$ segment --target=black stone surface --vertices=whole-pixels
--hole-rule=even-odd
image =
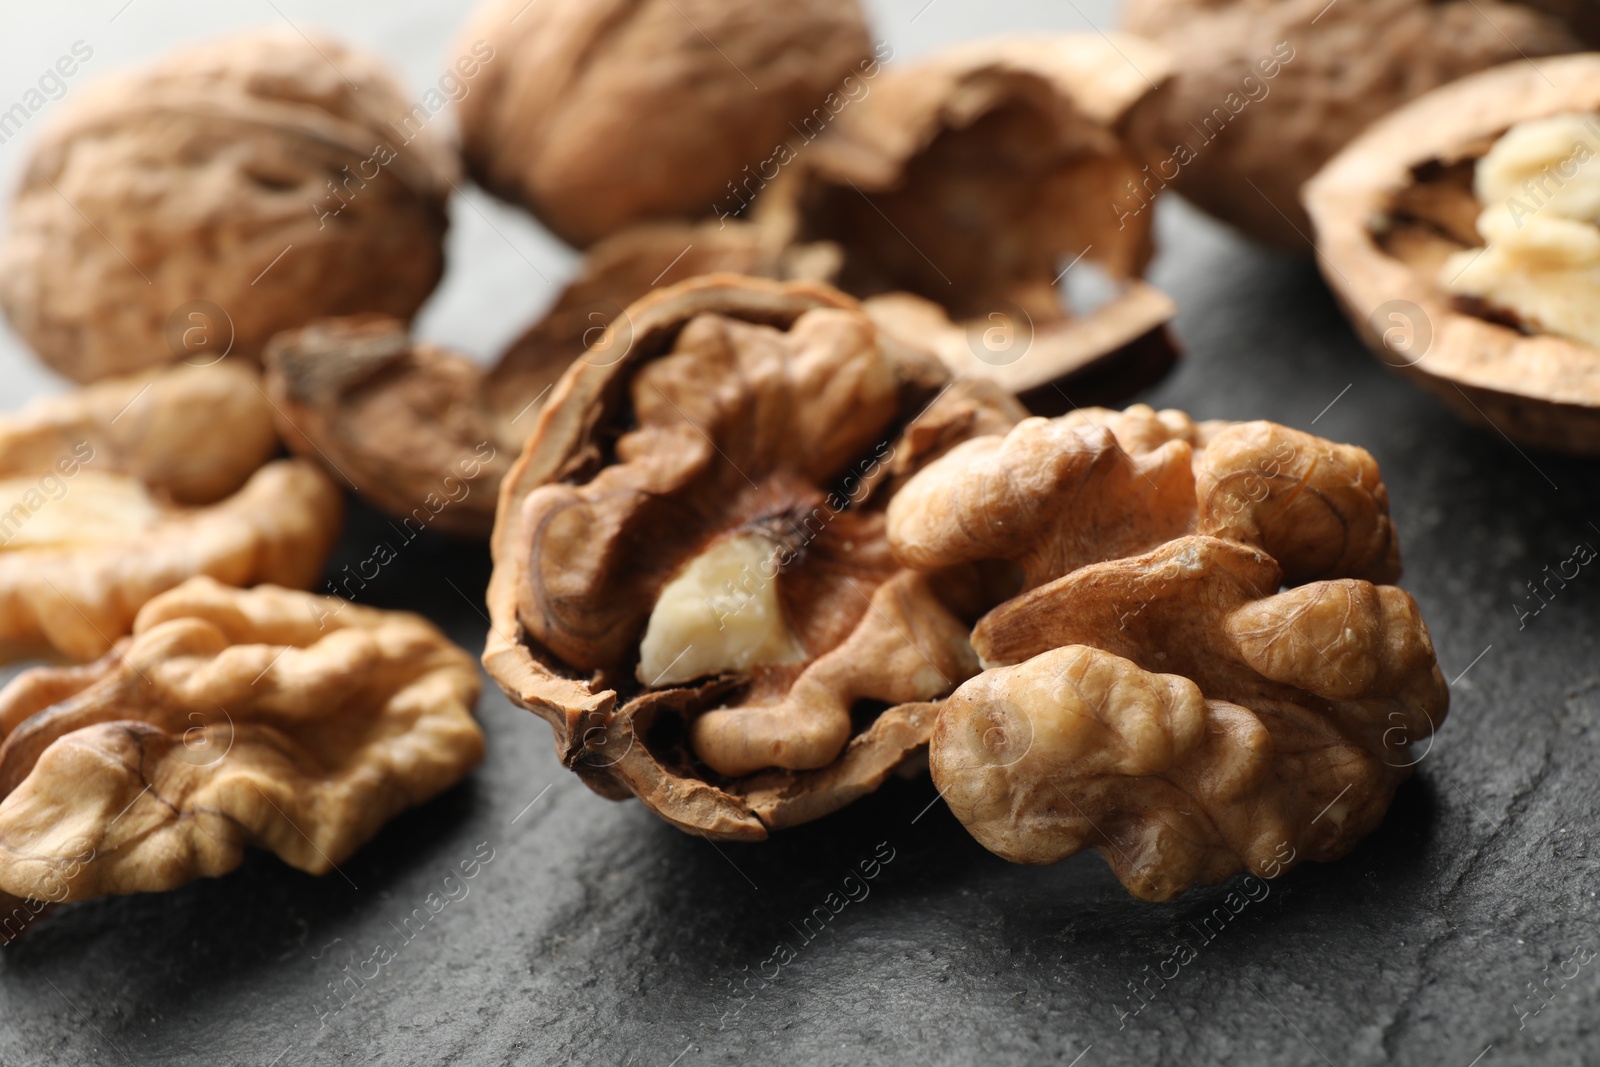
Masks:
[[[1157,279],[1181,300],[1185,363],[1146,399],[1209,417],[1266,417],[1369,447],[1381,461],[1404,542],[1407,586],[1421,602],[1454,692],[1450,718],[1381,829],[1343,862],[1298,867],[1207,938],[1194,930],[1231,888],[1223,885],[1159,907],[1131,900],[1092,854],[1049,868],[1010,867],[973,844],[924,781],[898,782],[841,814],[756,846],[717,845],[666,827],[636,805],[600,800],[556,764],[546,726],[489,688],[479,710],[491,742],[487,763],[457,790],[397,820],[337,873],[317,880],[257,854],[237,873],[171,893],[71,905],[0,954],[0,1062],[10,1067],[55,1064],[716,1064],[1369,1064],[1578,1063],[1597,1059],[1594,1004],[1600,983],[1595,814],[1600,798],[1600,563],[1591,564],[1519,628],[1526,583],[1600,537],[1596,466],[1529,451],[1462,424],[1361,350],[1310,264],[1249,249],[1176,205],[1164,217],[1165,260]],[[486,554],[445,541],[417,540],[361,594],[365,603],[423,609],[468,648],[481,647]],[[492,854],[467,889],[406,939],[397,928],[461,862]],[[378,516],[358,511],[335,569],[392,533]],[[1141,1007],[1128,985],[1163,969],[1183,938],[1196,954]],[[822,926],[804,920],[865,861],[877,877],[848,884],[856,899]],[[366,963],[380,941],[395,953],[385,966]],[[786,942],[793,960],[764,964]]]

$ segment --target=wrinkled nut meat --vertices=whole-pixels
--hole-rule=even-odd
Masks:
[[[1147,167],[1118,197],[1119,214],[1147,216],[1153,196],[1170,186],[1211,214],[1257,240],[1304,252],[1311,226],[1300,204],[1300,188],[1323,164],[1374,121],[1430,89],[1503,63],[1600,46],[1596,9],[1585,0],[1526,3],[1497,0],[1277,0],[1131,0],[1125,7],[1124,28],[1171,47],[1175,64],[1174,76],[1132,110],[1123,129]]]
[[[885,537],[883,504],[917,469],[971,434],[1003,432],[1025,413],[991,382],[954,383],[932,357],[884,339],[856,302],[826,287],[712,275],[659,292],[631,306],[607,336],[630,331],[625,355],[604,365],[580,360],[557,385],[524,452],[502,486],[489,601],[494,622],[484,663],[511,697],[552,722],[563,761],[605,796],[634,796],[678,826],[726,839],[760,839],[771,830],[818,817],[871,790],[927,741],[937,700],[979,668],[967,638],[972,620],[995,601],[975,567],[916,574],[892,560]]]
[[[379,62],[328,40],[310,41],[288,31],[252,33],[177,52],[145,70],[108,77],[74,94],[42,137],[24,171],[0,254],[0,304],[20,334],[55,369],[82,382],[173,361],[214,362],[228,354],[255,360],[270,336],[318,316],[372,311],[409,318],[434,288],[442,272],[445,206],[457,164],[425,125],[419,128],[403,89]]]
[[[298,460],[278,460],[256,470],[232,496],[207,506],[182,506],[131,475],[100,469],[93,447],[87,440],[43,471],[32,467],[0,472],[0,597],[0,660],[46,652],[82,661],[99,657],[128,631],[143,604],[192,577],[202,574],[234,586],[269,583],[305,588],[315,583],[338,535],[344,505],[339,491],[318,468]]]
[[[486,44],[494,56],[459,106],[464,155],[475,178],[499,195],[526,205],[559,236],[581,247],[640,222],[709,216],[755,173],[770,168],[773,152],[821,115],[823,123],[846,86],[878,69],[858,0],[793,0],[778,4],[749,0],[547,0],[531,6],[524,0],[489,0],[463,30],[461,52]]]
[[[37,668],[16,677],[0,695],[0,894],[47,904],[113,894],[162,891],[237,868],[247,846],[269,849],[296,869],[323,875],[346,859],[396,813],[435,796],[461,779],[481,759],[484,739],[471,713],[480,688],[473,660],[420,617],[266,586],[244,592],[198,577],[145,604],[129,637],[96,663],[74,668]]]
[[[99,473],[126,475],[142,483],[153,493],[181,504],[211,504],[234,492],[279,450],[272,411],[256,372],[231,360],[207,367],[180,365],[102,382],[58,396],[39,398],[15,413],[0,415],[0,480],[54,478],[40,489],[47,495],[64,492],[54,481],[73,477],[65,469],[76,460]],[[0,493],[0,501],[10,507],[14,493]],[[0,528],[0,544],[12,534]]]
[[[1469,422],[1493,427],[1518,442],[1585,455],[1600,455],[1600,328],[1594,317],[1600,298],[1600,199],[1594,155],[1600,148],[1600,56],[1591,54],[1542,60],[1535,71],[1519,61],[1436,90],[1374,125],[1326,167],[1305,189],[1325,276],[1363,337],[1380,358],[1433,393]]]
[[[1021,569],[1024,591],[981,618],[971,639],[987,670],[959,687],[940,711],[929,758],[936,784],[958,818],[988,849],[1017,862],[1048,863],[1096,846],[1134,896],[1159,901],[1246,869],[1342,856],[1381,821],[1396,788],[1420,756],[1410,750],[1443,722],[1449,697],[1415,602],[1394,586],[1400,563],[1384,487],[1370,454],[1270,423],[1193,423],[1180,413],[1137,407],[1121,413],[1085,409],[1059,420],[1027,419],[1005,436],[977,437],[958,446],[917,474],[888,505],[889,539],[897,558],[920,569],[1001,558]]]
[[[1004,38],[955,47],[903,67],[885,67],[842,107],[825,132],[791,151],[780,174],[754,200],[756,218],[805,242],[835,242],[843,252],[839,286],[863,299],[879,327],[908,342],[932,349],[957,373],[992,378],[1037,409],[1071,406],[1049,386],[1072,377],[1085,385],[1073,394],[1126,394],[1166,373],[1177,353],[1164,328],[1176,309],[1169,298],[1137,280],[1151,254],[1150,213],[1119,218],[1113,204],[1141,173],[1112,128],[1168,69],[1164,51],[1136,38],[1069,34],[1042,38]],[[1059,285],[1076,267],[1081,277],[1097,267],[1108,277],[1111,296],[1085,314],[1070,314]]]
[[[280,434],[297,454],[351,480],[361,496],[413,528],[427,526],[459,536],[486,538],[494,524],[497,486],[538,421],[539,410],[559,377],[579,357],[601,364],[620,355],[627,343],[626,331],[603,347],[594,347],[624,308],[656,287],[722,270],[751,276],[827,279],[836,265],[828,247],[781,247],[753,225],[735,224],[657,224],[632,228],[596,244],[552,308],[509,347],[488,372],[461,355],[410,339],[405,324],[391,317],[370,315],[324,320],[279,335],[268,347],[264,362]]]

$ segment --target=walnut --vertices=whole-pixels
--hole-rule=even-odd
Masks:
[[[540,408],[559,376],[579,357],[600,363],[621,355],[627,338],[605,350],[588,350],[622,309],[657,287],[702,274],[726,271],[755,276],[826,278],[834,264],[827,247],[782,247],[752,225],[726,225],[653,224],[635,227],[595,244],[552,308],[511,344],[487,372],[463,355],[410,339],[405,324],[389,316],[368,315],[318,321],[275,337],[265,353],[268,383],[282,437],[302,457],[328,466],[332,474],[349,479],[359,494],[394,517],[464,537],[486,538],[494,524],[497,486],[536,424]]]
[[[254,472],[232,496],[207,506],[184,507],[135,475],[115,472],[117,460],[160,458],[159,448],[120,454],[110,445],[105,470],[100,469],[92,432],[46,467],[0,468],[0,559],[0,660],[47,651],[82,661],[100,656],[128,631],[143,604],[198,574],[240,586],[266,582],[305,588],[317,581],[339,532],[343,505],[339,491],[320,470],[299,460],[274,461]],[[209,424],[215,438],[225,437],[232,428],[221,422]],[[190,409],[185,417],[197,418],[207,409]],[[226,417],[227,408],[208,413]]]
[[[113,894],[162,891],[237,868],[247,845],[270,849],[295,868],[319,875],[334,869],[397,813],[457,783],[483,756],[483,736],[471,714],[480,687],[471,658],[418,615],[374,609],[268,586],[241,592],[201,576],[155,598],[140,610],[131,636],[91,666],[35,669],[18,676],[0,694],[0,891],[28,900],[58,902]]]
[[[576,362],[560,381],[502,490],[489,598],[493,627],[483,662],[511,697],[552,722],[562,760],[604,796],[634,796],[675,825],[724,839],[751,839],[832,811],[875,786],[926,743],[936,700],[978,669],[967,635],[972,621],[993,599],[975,567],[915,573],[891,559],[884,533],[884,504],[914,472],[970,434],[1002,431],[1025,413],[990,382],[954,383],[932,357],[885,341],[855,301],[825,287],[722,276],[687,281],[637,302],[611,328],[603,345],[625,330],[632,341],[614,362]]]
[[[1301,186],[1336,152],[1374,121],[1422,93],[1466,75],[1511,61],[1579,50],[1600,43],[1594,14],[1574,15],[1579,4],[1553,0],[1534,4],[1492,0],[1237,0],[1131,0],[1125,7],[1124,28],[1172,47],[1177,68],[1171,80],[1132,109],[1124,129],[1148,167],[1119,200],[1124,211],[1148,214],[1148,200],[1169,184],[1198,206],[1253,238],[1285,248],[1306,250],[1312,229],[1299,200]]]
[[[1380,121],[1354,141],[1306,186],[1305,199],[1316,226],[1319,256],[1326,277],[1367,344],[1388,364],[1428,389],[1470,423],[1493,426],[1514,441],[1585,455],[1600,455],[1600,338],[1591,321],[1597,274],[1587,259],[1596,243],[1590,174],[1600,122],[1600,59],[1591,54],[1507,65],[1435,90]],[[1529,152],[1550,162],[1517,158]]]
[[[1368,453],[1269,423],[1192,423],[1185,415],[1140,407],[1122,413],[1088,410],[1054,421],[1027,419],[1005,436],[973,437],[917,473],[888,506],[889,540],[897,559],[921,569],[1000,558],[1021,568],[1023,591],[980,618],[971,639],[987,670],[959,687],[939,712],[930,758],[935,782],[957,816],[984,846],[1017,862],[1052,863],[1093,844],[1132,893],[1156,901],[1283,857],[1280,844],[1301,859],[1335,859],[1376,826],[1413,762],[1407,747],[1430,736],[1445,716],[1449,697],[1416,604],[1398,588],[1399,558],[1383,485]]]
[[[255,360],[271,335],[319,316],[374,311],[410,318],[442,274],[445,205],[455,174],[455,161],[427,128],[413,129],[404,90],[377,61],[323,38],[313,42],[288,31],[251,33],[179,51],[143,70],[102,79],[68,102],[39,143],[25,169],[0,254],[0,303],[19,332],[48,363],[74,380],[87,381],[172,361],[213,362],[227,354]]]
[[[932,348],[956,373],[992,377],[1034,406],[1070,407],[1052,386],[1094,372],[1096,391],[1126,394],[1170,369],[1176,351],[1163,328],[1176,309],[1170,300],[1137,280],[1152,253],[1149,213],[1119,218],[1114,206],[1125,184],[1139,180],[1139,168],[1111,128],[1166,72],[1165,51],[1133,38],[1069,34],[1042,38],[1003,38],[955,47],[864,80],[818,137],[795,145],[777,178],[754,199],[756,218],[801,240],[834,242],[843,250],[839,286],[862,298],[880,327],[908,342]],[[1060,285],[1073,269],[1108,275],[1110,298],[1087,314],[1069,314]]]
[[[478,85],[459,103],[464,156],[475,179],[501,196],[525,204],[557,234],[583,246],[642,221],[706,216],[801,126],[831,106],[841,81],[877,67],[857,0],[802,0],[776,5],[747,0],[541,0],[489,0],[470,20],[460,39],[493,50]]]
[[[279,449],[272,411],[256,372],[231,360],[207,367],[180,365],[104,381],[58,396],[40,398],[14,414],[0,416],[0,478],[46,475],[65,458],[91,462],[95,471],[130,475],[155,493],[182,504],[210,504],[234,492]]]

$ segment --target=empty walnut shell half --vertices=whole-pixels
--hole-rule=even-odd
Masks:
[[[93,665],[25,671],[0,692],[0,891],[25,900],[56,903],[113,894],[162,891],[237,868],[247,846],[270,849],[296,869],[319,875],[333,870],[396,814],[453,786],[482,758],[483,736],[471,713],[480,687],[471,657],[421,617],[265,586],[245,592],[197,577],[145,604],[129,637]]]
[[[1321,270],[1364,340],[1387,363],[1438,397],[1470,423],[1491,426],[1515,441],[1582,455],[1600,455],[1600,351],[1592,344],[1544,330],[1532,321],[1452,291],[1451,281],[1465,277],[1487,250],[1475,224],[1487,209],[1504,208],[1509,230],[1500,245],[1519,243],[1517,229],[1541,233],[1547,221],[1600,247],[1600,234],[1591,221],[1565,220],[1558,206],[1545,207],[1553,192],[1575,180],[1592,182],[1594,165],[1573,151],[1594,153],[1592,132],[1557,140],[1544,175],[1535,163],[1528,176],[1542,182],[1487,204],[1481,201],[1474,171],[1508,130],[1566,114],[1600,129],[1600,55],[1590,54],[1506,65],[1434,91],[1377,123],[1337,157],[1305,188],[1306,204],[1315,220]],[[1600,298],[1591,267],[1560,291],[1534,261],[1521,279],[1511,256],[1512,271],[1501,280],[1515,288],[1545,288],[1552,297],[1568,292],[1576,314],[1591,315]]]
[[[1384,487],[1368,453],[1269,423],[1192,423],[1180,413],[1134,408],[1125,413],[1085,410],[1055,422],[1027,419],[1004,437],[975,437],[922,470],[889,504],[889,539],[897,558],[921,568],[1004,558],[1022,568],[1024,591],[983,616],[971,638],[987,670],[960,687],[939,712],[930,758],[934,781],[956,816],[987,848],[1015,862],[1050,863],[1095,846],[1134,896],[1167,901],[1196,883],[1345,854],[1380,822],[1397,787],[1420,757],[1408,746],[1428,738],[1445,717],[1449,696],[1416,604],[1392,582],[1400,568]]]
[[[455,173],[455,160],[409,106],[404,90],[380,63],[334,42],[286,31],[251,33],[182,50],[143,70],[107,77],[75,93],[43,135],[24,170],[0,253],[0,304],[22,337],[57,371],[82,382],[177,360],[213,362],[228,354],[255,360],[272,334],[320,316],[370,311],[410,318],[435,286],[442,272],[445,205]]]
[[[1371,123],[1420,94],[1461,77],[1514,60],[1575,51],[1600,42],[1594,13],[1576,14],[1587,1],[1427,0],[1173,0],[1128,0],[1123,27],[1172,48],[1174,76],[1130,111],[1124,132],[1146,166],[1139,178],[1118,197],[1119,211],[1143,216],[1156,193],[1170,186],[1196,204],[1254,239],[1285,248],[1307,251],[1311,229],[1300,201],[1300,188],[1330,158]]]
[[[578,357],[602,363],[614,357],[611,348],[590,348],[627,306],[657,287],[722,270],[752,276],[827,278],[835,262],[828,247],[781,247],[749,223],[639,225],[596,244],[550,310],[510,345],[487,372],[463,355],[411,339],[405,323],[388,316],[371,315],[322,320],[279,335],[268,347],[264,361],[280,434],[296,453],[348,481],[359,495],[415,530],[425,526],[460,537],[487,538],[494,523],[498,485],[537,422],[539,411],[556,381]]]
[[[780,5],[746,0],[489,0],[469,22],[461,37],[463,53],[475,45],[493,50],[477,84],[459,103],[464,155],[475,179],[505,198],[523,203],[561,237],[581,247],[640,222],[709,216],[747,172],[761,167],[797,126],[825,109],[843,79],[877,67],[858,0],[794,0]]]
[[[1073,406],[1051,386],[1076,378],[1075,401],[1093,392],[1125,396],[1166,373],[1177,353],[1164,327],[1176,310],[1170,299],[1137,280],[1151,254],[1150,214],[1119,218],[1113,207],[1125,186],[1141,177],[1137,166],[1112,129],[1129,108],[1166,74],[1165,51],[1135,38],[1069,34],[1042,38],[1002,38],[955,47],[867,79],[822,129],[806,128],[755,203],[756,217],[806,242],[831,241],[843,250],[839,286],[860,298],[885,331],[933,350],[957,373],[992,378],[1036,408]],[[1097,308],[1073,315],[1061,285],[1073,269],[1108,275],[1110,296]]]
[[[614,358],[575,363],[555,388],[523,453],[502,486],[489,601],[493,623],[484,663],[511,698],[551,722],[562,761],[604,796],[638,798],[672,824],[720,839],[761,839],[771,830],[819,817],[870,791],[927,741],[937,700],[978,669],[968,639],[970,624],[994,599],[977,569],[958,567],[923,575],[898,565],[888,553],[882,508],[906,477],[968,435],[1003,431],[1025,412],[990,382],[954,383],[933,357],[885,339],[855,301],[827,287],[717,275],[682,283],[634,303],[596,346]]]

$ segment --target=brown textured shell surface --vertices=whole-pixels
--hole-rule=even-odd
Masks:
[[[1570,25],[1559,16],[1563,0],[1533,5],[1500,0],[1305,0],[1132,0],[1125,5],[1124,28],[1172,46],[1176,65],[1172,79],[1133,108],[1124,126],[1129,140],[1151,169],[1117,200],[1122,211],[1146,216],[1149,197],[1169,184],[1200,207],[1258,240],[1306,252],[1311,230],[1299,197],[1301,185],[1366,126],[1418,95],[1470,74],[1508,62],[1583,49],[1581,32],[1595,33],[1593,13]]]
[[[716,837],[745,840],[829,812],[877,786],[892,769],[926,744],[935,701],[979,668],[967,638],[972,620],[997,599],[991,577],[970,566],[917,574],[892,560],[884,533],[884,503],[918,470],[967,436],[1002,431],[1025,412],[988,382],[955,383],[930,355],[886,343],[856,302],[826,287],[712,275],[664,290],[631,306],[599,347],[615,358],[575,364],[558,385],[502,492],[489,601],[494,623],[484,663],[510,696],[552,722],[563,761],[606,796],[635,795],[670,822]]]
[[[79,382],[201,354],[212,360],[226,352],[254,360],[272,334],[319,316],[374,311],[409,318],[432,291],[442,271],[445,206],[457,164],[426,123],[395,127],[414,114],[402,87],[379,62],[335,42],[284,31],[254,33],[191,47],[142,70],[110,76],[75,94],[40,140],[24,170],[0,253],[0,304],[22,337],[53,367]]]
[[[799,0],[776,5],[748,0],[549,0],[530,6],[523,0],[488,0],[463,30],[461,51],[488,48],[481,81],[459,102],[464,154],[476,179],[502,196],[525,204],[562,238],[583,246],[641,221],[710,216],[747,167],[757,170],[846,77],[871,60],[871,45],[858,0]]]
[[[1461,418],[1523,443],[1585,456],[1600,456],[1600,358],[1594,346],[1463,305],[1442,281],[1443,266],[1452,254],[1470,254],[1484,242],[1473,224],[1485,207],[1474,190],[1474,168],[1502,135],[1517,125],[1562,115],[1600,112],[1600,56],[1592,53],[1541,60],[1536,68],[1519,60],[1432,91],[1377,122],[1336,157],[1305,187],[1305,201],[1315,223],[1319,265],[1356,329],[1381,360],[1439,398]],[[1519,205],[1529,209],[1543,194]]]
[[[1034,38],[1001,38],[952,47],[916,61],[871,71],[831,117],[804,130],[805,140],[755,201],[756,217],[788,228],[798,240],[835,242],[842,250],[841,287],[863,299],[883,329],[934,349],[957,373],[986,376],[1021,394],[1079,372],[1157,334],[1175,311],[1169,299],[1137,280],[1152,252],[1149,214],[1120,218],[1112,208],[1125,185],[1138,180],[1140,170],[1112,128],[1131,106],[1164,78],[1168,60],[1164,50],[1134,37],[1067,34]],[[1112,278],[1113,298],[1087,314],[1071,315],[1058,284],[1080,257]],[[1120,384],[1124,395],[1167,370],[1175,353],[1168,341],[1163,356],[1141,350]]]
[[[1001,558],[1021,567],[1024,590],[978,620],[971,639],[987,671],[959,687],[939,713],[930,759],[935,781],[955,814],[987,848],[1018,862],[1052,863],[1087,847],[1098,848],[1133,895],[1159,901],[1244,870],[1273,875],[1300,859],[1336,859],[1375,827],[1448,709],[1448,693],[1417,605],[1392,583],[1399,575],[1398,549],[1378,468],[1366,452],[1269,423],[1193,423],[1180,413],[1136,407],[1120,413],[1086,409],[1059,420],[1027,419],[1006,435],[969,440],[920,472],[889,504],[889,539],[897,558],[922,569]]]
[[[341,863],[395,814],[434,796],[461,779],[482,758],[483,736],[471,713],[480,688],[473,660],[422,618],[271,587],[241,591],[198,577],[145,604],[128,639],[91,666],[34,669],[16,677],[0,696],[0,890],[15,897],[56,903],[110,894],[161,891],[236,868],[246,847],[268,848],[297,869],[323,875]]]

